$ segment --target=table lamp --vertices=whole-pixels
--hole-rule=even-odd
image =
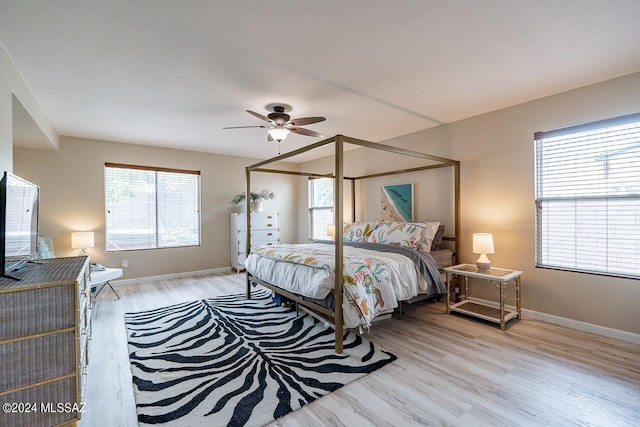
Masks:
[[[491,254],[495,253],[494,246],[493,237],[492,233],[473,233],[473,253],[481,255],[476,262],[477,267],[481,270],[486,270],[491,268],[491,262],[488,258],[486,254]]]
[[[71,235],[71,247],[76,249],[80,248],[82,249],[80,255],[85,256],[87,255],[87,248],[91,248],[94,247],[94,232],[73,232]]]
[[[332,241],[335,236],[335,226],[334,224],[331,224],[327,225],[327,231],[326,233],[328,237],[329,237]]]

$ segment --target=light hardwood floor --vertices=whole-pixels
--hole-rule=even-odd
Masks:
[[[505,332],[494,325],[455,315],[445,315],[442,303],[431,304],[424,302],[407,305],[403,320],[391,319],[377,322],[366,337],[381,347],[396,354],[399,360],[274,422],[272,426],[323,426],[328,425],[367,426],[456,425],[463,426],[495,425],[515,426],[559,425],[640,426],[640,346],[617,340],[531,320],[513,321]],[[116,287],[122,299],[118,300],[108,288],[94,302],[92,343],[89,363],[85,411],[79,424],[83,427],[108,426],[137,426],[136,415],[124,324],[124,314],[212,296],[244,292],[244,274],[226,273],[144,283]]]

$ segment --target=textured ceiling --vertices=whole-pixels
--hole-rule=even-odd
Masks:
[[[250,109],[266,115],[265,105],[279,101],[293,106],[292,117],[325,116],[328,121],[307,127],[329,136],[339,133],[376,142],[639,71],[640,63],[640,2],[636,0],[530,1],[505,0],[333,1],[218,1],[206,0],[12,1],[0,0],[0,38],[58,134],[267,159],[277,154],[277,144],[267,144],[264,129],[222,130],[226,126],[259,125],[260,121],[243,110]],[[294,150],[319,139],[291,134],[282,145],[282,152]]]

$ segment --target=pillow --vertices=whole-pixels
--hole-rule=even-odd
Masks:
[[[427,228],[427,223],[384,222],[382,222],[374,230],[368,238],[368,242],[389,244],[390,245],[417,249],[423,234]],[[430,245],[432,238],[429,242]],[[437,224],[435,228],[437,229]]]
[[[440,222],[426,222],[425,225],[425,231],[421,237],[418,247],[418,249],[424,252],[430,252],[432,249],[432,245],[440,226]],[[442,239],[440,236],[440,243]]]
[[[445,229],[445,225],[439,225],[436,233],[433,239],[431,246],[431,251],[436,251],[440,250],[440,244],[441,244]]]
[[[51,237],[40,237],[40,235],[37,239],[37,259],[44,259],[55,258],[53,243]]]
[[[378,226],[379,222],[358,222],[352,223],[345,225],[343,231],[344,241],[353,242],[367,242],[370,235],[373,230]]]

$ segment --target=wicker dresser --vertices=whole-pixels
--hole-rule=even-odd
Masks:
[[[0,426],[47,426],[73,424],[80,418],[82,405],[91,330],[90,268],[88,256],[40,260],[12,273],[19,281],[0,277],[0,402],[3,406],[0,415]]]

